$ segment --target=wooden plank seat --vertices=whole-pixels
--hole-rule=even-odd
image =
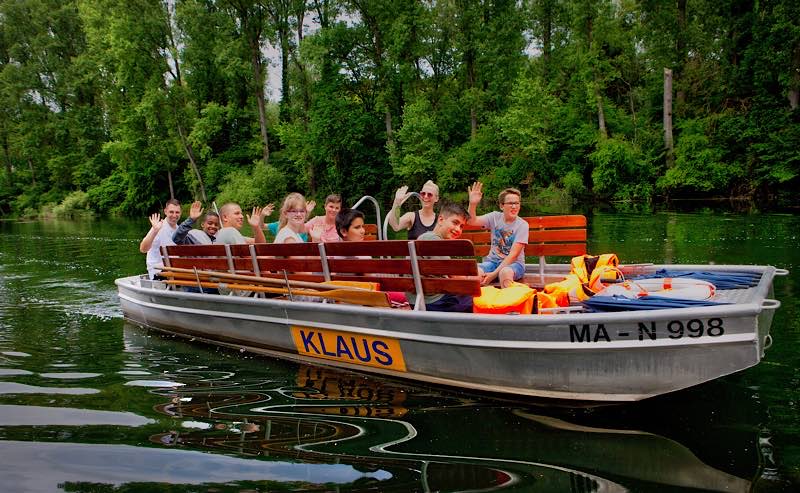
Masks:
[[[547,257],[572,257],[585,254],[587,250],[587,221],[584,215],[556,215],[554,216],[544,216],[522,217],[529,225],[529,236],[525,251],[526,257],[538,257],[538,276],[526,275],[524,282],[538,288],[557,279],[545,277],[545,269]],[[466,226],[460,238],[471,240],[475,246],[476,255],[484,256],[488,254],[491,244],[491,232],[476,226]],[[530,275],[536,271],[528,271]]]
[[[274,278],[318,282],[337,281],[378,282],[382,291],[419,292],[426,294],[444,293],[477,296],[480,292],[474,248],[471,242],[466,240],[416,241],[394,240],[375,240],[366,242],[267,244],[243,245],[177,245],[162,248],[164,266]],[[427,258],[444,256],[453,258]]]

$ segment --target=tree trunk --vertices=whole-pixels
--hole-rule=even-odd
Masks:
[[[261,60],[260,43],[256,40],[250,39],[251,56],[251,60],[253,67],[255,86],[255,94],[257,101],[259,113],[259,119],[261,134],[263,145],[263,158],[265,165],[269,165],[269,143],[267,129],[266,105],[264,91],[264,82],[263,65]]]
[[[595,82],[595,96],[597,104],[598,118],[598,125],[602,140],[603,139],[607,139],[608,135],[605,118],[604,111],[604,107],[602,95],[599,89],[599,85]]]
[[[392,115],[388,107],[385,110],[385,125],[387,137],[387,144],[391,146],[394,144],[393,137]]]
[[[678,54],[679,65],[675,75],[679,83],[683,78],[683,69],[687,60],[686,38],[687,34],[687,0],[677,0],[678,20],[678,32],[676,42],[676,47]],[[684,90],[679,87],[676,96],[676,102],[679,112],[683,111],[682,108],[686,100],[686,95]]]
[[[467,80],[466,80],[468,89],[473,89],[475,86],[475,61],[472,53],[468,52],[466,55],[466,61],[467,71],[466,69]],[[477,110],[475,101],[471,101],[470,106],[471,139],[475,139],[477,135]]]
[[[674,153],[673,140],[672,117],[672,70],[664,67],[664,83],[663,106],[664,146],[665,144],[666,165],[668,169],[674,167]]]
[[[791,68],[792,72],[788,94],[789,103],[792,110],[796,110],[800,102],[800,45],[795,47],[793,55]]]
[[[173,100],[169,98],[170,103],[181,143],[190,162],[190,166],[195,174],[199,184],[201,200],[205,203],[207,200],[204,185],[193,149],[186,136],[186,132],[181,122],[180,113]],[[186,104],[183,91],[183,84],[178,53],[179,52],[173,32],[173,26],[172,19],[173,11],[168,9],[168,28],[170,48],[172,56],[172,64],[174,67],[174,81],[177,85],[179,89],[181,108],[185,108]],[[169,93],[168,88],[164,87],[165,93]]]
[[[9,149],[8,137],[6,134],[3,139],[4,163],[5,165],[8,184],[11,185],[13,181],[13,171]]]
[[[279,38],[281,46],[281,99],[279,120],[284,121],[288,120],[287,110],[290,98],[289,73],[289,32],[285,29],[279,29]]]
[[[172,171],[168,169],[167,171],[168,175],[168,182],[170,194],[170,199],[174,199],[175,197],[173,183],[171,172]]]
[[[35,171],[34,168],[31,158],[28,157],[27,160],[29,167],[30,173],[31,171],[32,186],[35,187],[36,185]]]
[[[180,123],[178,123],[177,128],[182,144],[190,162],[190,165],[198,180],[200,191],[200,197],[203,202],[207,202],[207,198],[202,178],[196,160],[193,150],[193,148],[186,138],[185,131]]]

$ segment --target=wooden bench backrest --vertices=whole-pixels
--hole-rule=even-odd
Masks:
[[[323,282],[330,280],[379,282],[382,291],[416,292],[413,258],[409,250],[409,242],[402,240],[375,240],[356,243],[323,243],[325,257],[321,256],[320,243],[234,245],[179,245],[166,247],[165,266],[224,272],[273,278]],[[422,289],[425,294],[446,293],[478,296],[480,292],[473,244],[467,240],[412,241]],[[444,259],[430,258],[439,256],[460,257]],[[456,276],[471,276],[467,280]]]
[[[560,216],[547,216],[521,217],[529,224],[529,232],[528,243],[525,249],[525,255],[541,257],[556,256],[572,257],[585,254],[587,235],[586,226],[587,222],[584,215],[562,215]],[[491,232],[476,226],[466,226],[460,238],[471,240],[475,246],[475,254],[483,256],[488,254],[491,244]]]

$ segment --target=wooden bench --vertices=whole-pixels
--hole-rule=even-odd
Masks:
[[[234,245],[178,245],[162,247],[164,266],[235,274],[312,282],[345,281],[378,282],[382,291],[415,292],[420,295],[441,293],[476,296],[481,294],[473,245],[467,240],[418,241],[412,242],[401,240],[375,240],[366,242],[312,243]],[[419,296],[414,309],[425,310]],[[426,258],[444,256],[452,258]]]
[[[521,217],[529,224],[529,232],[528,243],[525,248],[525,257],[539,257],[539,273],[543,278],[546,262],[546,257],[572,257],[585,254],[587,250],[586,246],[587,236],[587,224],[586,217],[582,215],[561,215],[557,216],[545,216]],[[476,226],[465,226],[461,239],[471,240],[475,246],[476,255],[484,256],[488,254],[491,244],[491,232]]]

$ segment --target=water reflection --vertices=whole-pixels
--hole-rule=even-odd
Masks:
[[[249,363],[268,362],[268,379],[247,380],[247,372],[222,379],[197,367],[184,367],[170,377],[186,381],[186,387],[169,391],[153,390],[165,399],[153,409],[181,425],[149,436],[152,443],[180,449],[211,450],[254,457],[289,458],[296,460],[327,463],[333,460],[369,471],[382,470],[392,474],[381,486],[381,491],[527,490],[534,485],[560,491],[615,491],[669,486],[714,491],[749,491],[750,481],[704,463],[691,449],[671,438],[629,427],[642,423],[628,414],[648,411],[647,406],[638,408],[562,409],[538,408],[516,402],[498,405],[496,401],[408,386],[395,382],[312,366],[298,366],[256,358]],[[180,342],[142,335],[141,329],[129,327],[125,331],[127,348],[153,349],[162,344],[184,347]],[[596,425],[615,416],[619,417],[618,427]]]
[[[122,323],[112,279],[142,271],[143,259],[135,249],[146,226],[144,218],[138,222],[0,224],[0,451],[0,491],[138,492],[253,491],[627,491],[794,491],[799,483],[797,436],[800,377],[797,275],[778,280],[775,293],[785,303],[772,324],[776,343],[760,366],[706,385],[632,405],[593,408],[547,407],[527,401],[510,402],[313,367],[306,367],[161,336]],[[752,217],[672,214],[641,215],[600,213],[590,218],[590,251],[616,251],[627,263],[656,261],[750,263],[767,262],[798,272],[796,249],[798,219],[773,216]]]

